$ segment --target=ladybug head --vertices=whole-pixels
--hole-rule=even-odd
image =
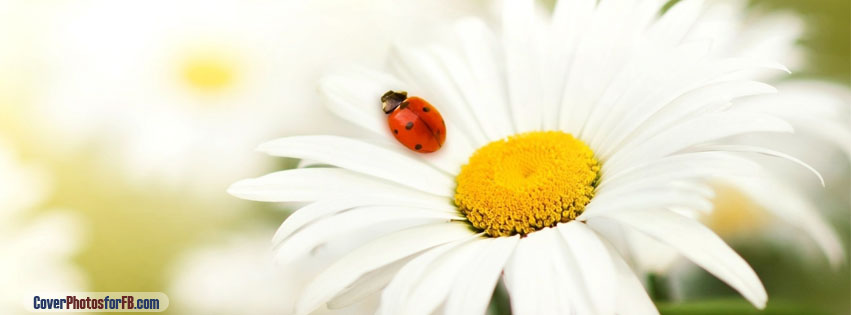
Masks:
[[[385,113],[388,114],[392,112],[404,102],[407,98],[407,92],[403,91],[396,91],[390,90],[382,95],[381,100],[382,108]]]

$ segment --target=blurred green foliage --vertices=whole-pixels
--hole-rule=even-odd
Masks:
[[[757,310],[749,303],[741,299],[724,299],[720,300],[709,300],[705,301],[673,304],[658,304],[661,313],[671,315],[707,315],[730,314],[753,315],[818,315],[827,314],[814,310],[810,307],[779,302],[774,302],[768,305],[765,310],[761,311]]]
[[[801,43],[806,49],[808,65],[799,73],[795,73],[796,76],[831,80],[848,85],[851,81],[851,1],[845,0],[751,0],[752,7],[759,9],[766,9],[771,11],[792,10],[805,21],[806,27]]]

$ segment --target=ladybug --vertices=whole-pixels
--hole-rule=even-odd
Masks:
[[[398,92],[392,90],[385,93],[381,98],[382,109],[387,115],[388,126],[396,139],[408,148],[416,152],[427,153],[437,151],[444,143],[446,136],[446,128],[444,120],[437,109],[424,99],[414,96],[408,97],[406,92],[402,91]]]

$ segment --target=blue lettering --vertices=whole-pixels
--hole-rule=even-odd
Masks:
[[[42,309],[64,309],[63,303],[65,302],[65,299],[44,299],[39,296],[34,296],[33,301],[33,308],[37,310]]]

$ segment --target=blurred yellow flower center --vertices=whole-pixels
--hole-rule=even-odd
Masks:
[[[214,92],[221,91],[231,86],[236,76],[237,67],[233,61],[223,57],[210,55],[194,56],[185,60],[182,66],[182,72],[183,78],[188,85],[196,89],[208,92]]]
[[[524,235],[546,227],[551,227],[560,222],[567,222],[576,218],[593,197],[600,166],[591,149],[572,135],[559,131],[525,133],[489,143],[475,152],[456,178],[455,204],[474,226],[492,237],[520,234]]]
[[[766,224],[766,219],[769,215],[764,210],[743,192],[731,186],[719,184],[715,186],[714,210],[705,219],[706,224],[714,231],[723,237],[730,237],[746,235],[757,230],[762,226]]]

